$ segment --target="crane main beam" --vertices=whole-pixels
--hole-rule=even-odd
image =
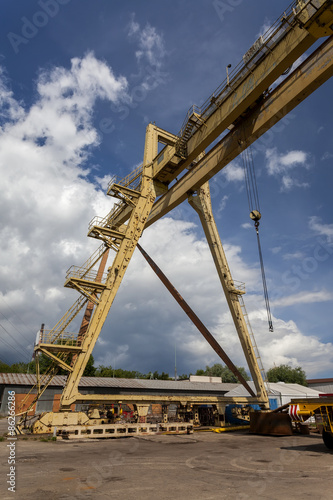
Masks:
[[[169,188],[165,194],[155,201],[153,208],[145,227],[148,227],[188,198],[188,194],[199,189],[201,185],[207,181],[227,165],[245,149],[271,128],[333,75],[333,36],[331,36],[289,76],[276,88],[272,91],[267,98],[248,113],[246,117],[231,131],[199,162],[177,182]]]
[[[242,64],[238,65],[228,81],[212,95],[208,103],[199,109],[194,107],[189,113],[180,133],[180,139],[177,146],[166,146],[153,162],[153,177],[158,180],[167,184],[173,180],[199,156],[204,150],[261,98],[270,86],[308,49],[316,42],[317,38],[333,33],[333,11],[332,0],[312,0],[305,2],[295,2],[296,8],[290,8],[274,26],[262,37],[258,40],[252,56],[248,59],[244,56]],[[181,156],[182,160],[178,167],[170,166],[170,156],[173,163],[175,155]]]

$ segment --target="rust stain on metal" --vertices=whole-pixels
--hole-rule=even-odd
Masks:
[[[263,412],[254,412],[250,414],[250,433],[256,434],[271,435],[276,435],[285,436],[292,435],[292,425],[291,420],[289,414],[285,413]]]

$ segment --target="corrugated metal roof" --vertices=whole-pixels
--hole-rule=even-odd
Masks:
[[[0,373],[0,384],[5,385],[3,384],[10,385],[29,385],[27,386],[35,385],[36,381],[36,374],[6,373]],[[52,386],[64,386],[65,381],[66,377],[57,375],[59,376],[55,376],[50,384]]]
[[[82,377],[79,384],[79,387],[104,387],[125,388],[129,388],[142,389],[141,380],[137,379],[118,378],[96,377]]]
[[[276,383],[269,383],[269,395],[273,395],[290,396],[291,398],[302,397],[318,397],[319,392],[310,388],[298,384]],[[224,395],[228,397],[243,396],[249,396],[248,392],[242,385],[238,385],[238,386],[226,394]],[[252,381],[248,382],[248,383],[253,390],[255,391],[254,383]]]
[[[180,390],[191,390],[209,392],[224,392],[229,391],[238,386],[238,384],[222,383],[196,382],[191,382],[187,380],[183,381],[173,381],[155,380],[145,379],[140,381],[146,389],[157,389]]]
[[[222,383],[192,382],[187,380],[183,381],[171,381],[161,380],[139,379],[116,378],[98,377],[82,377],[78,387],[83,388],[91,387],[116,388],[147,390],[191,391],[197,391],[218,393],[230,391],[236,388],[240,384]],[[33,374],[4,373],[0,375],[0,384],[5,385],[26,385],[30,386],[36,384],[36,376]],[[49,385],[64,387],[66,376],[55,376]]]

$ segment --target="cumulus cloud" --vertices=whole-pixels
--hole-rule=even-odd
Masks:
[[[128,368],[142,370],[148,365],[151,370],[169,371],[174,364],[174,353],[176,345],[178,373],[188,373],[220,361],[215,353],[184,313],[137,251],[136,251],[123,284],[117,295],[118,307],[112,311],[101,336],[108,341],[109,351],[117,350],[117,338],[129,346],[126,359]],[[173,219],[169,217],[159,221],[148,229],[143,235],[141,244],[155,261],[237,365],[246,366],[245,358],[213,264],[207,242],[197,237],[195,224]],[[309,376],[318,372],[317,359],[320,351],[324,367],[333,367],[333,346],[300,332],[295,322],[273,317],[275,333],[268,333],[267,316],[262,295],[256,292],[261,289],[259,268],[249,269],[243,260],[241,247],[226,243],[225,250],[233,276],[246,282],[247,293],[245,301],[250,320],[266,369],[282,362],[304,367]],[[289,300],[295,304],[319,301],[323,298],[322,292],[291,296]],[[104,363],[109,357],[105,350],[97,356],[97,363]]]
[[[163,35],[157,32],[156,28],[147,23],[145,27],[141,28],[140,24],[135,19],[134,13],[128,27],[128,35],[136,40],[138,44],[138,49],[135,54],[139,63],[143,61],[154,67],[160,68],[166,53]]]
[[[239,182],[239,181],[243,182],[244,180],[244,171],[243,167],[239,165],[235,162],[232,162],[226,166],[223,170],[222,172],[228,182]]]
[[[81,59],[73,59],[70,69],[58,68],[41,72],[37,82],[35,102],[28,108],[16,101],[6,81],[2,79],[0,88],[2,108],[0,143],[1,194],[0,199],[1,234],[0,263],[0,310],[16,328],[16,333],[4,334],[5,355],[11,356],[11,337],[16,340],[16,349],[22,330],[26,339],[23,348],[31,351],[36,331],[43,321],[47,328],[52,328],[77,297],[77,293],[62,287],[66,270],[73,264],[82,265],[99,243],[86,238],[87,224],[95,214],[103,216],[109,211],[113,203],[100,188],[106,186],[110,177],[97,177],[94,184],[88,179],[90,153],[98,144],[98,136],[92,121],[93,108],[98,98],[114,102],[128,99],[126,78],[116,76],[106,64],[89,54]],[[174,362],[175,343],[180,372],[187,373],[219,360],[142,258],[141,254],[136,251],[94,351],[96,364],[110,364],[129,369],[169,371]],[[202,239],[195,224],[166,217],[145,231],[142,238],[142,244],[218,340],[236,364],[244,365],[243,355],[206,241]],[[300,364],[313,370],[321,355],[321,366],[332,367],[332,346],[300,332],[296,324],[275,318],[275,334],[267,334],[267,321],[262,297],[255,293],[261,286],[259,267],[249,268],[243,259],[241,246],[225,243],[225,251],[234,277],[247,283],[246,303],[267,368],[280,361]],[[311,219],[312,228],[328,232],[318,219]],[[289,157],[278,161],[285,166],[296,160]],[[3,325],[8,332],[13,332],[9,324]]]
[[[321,222],[321,218],[317,216],[313,216],[309,218],[309,225],[310,229],[314,231],[317,235],[318,234],[326,236],[328,241],[331,242],[333,241],[333,224],[325,224]]]
[[[273,307],[278,306],[292,306],[296,304],[305,304],[310,303],[332,301],[333,299],[333,293],[326,290],[309,292],[305,291],[300,293],[288,296],[275,300],[271,303]]]
[[[293,321],[286,322],[278,319],[274,319],[275,331],[275,335],[268,340],[266,334],[266,339],[261,335],[257,335],[257,339],[266,369],[283,364],[288,364],[294,367],[301,366],[304,370],[308,377],[315,376],[320,372],[331,372],[333,368],[333,345],[331,342],[325,343],[321,342],[317,337],[309,335],[305,337],[300,331],[297,326]]]
[[[285,154],[279,154],[276,148],[266,150],[266,159],[268,160],[267,167],[268,172],[270,175],[274,175],[283,173],[291,169],[297,165],[305,165],[307,158],[307,153],[302,151],[291,151]]]
[[[292,176],[290,172],[299,167],[309,168],[309,154],[303,151],[296,150],[288,152],[284,154],[278,153],[277,148],[266,149],[267,171],[269,175],[277,177],[281,180],[281,189],[286,191],[296,187],[308,187],[308,183],[301,181],[294,176]]]
[[[81,265],[95,244],[85,237],[88,222],[95,214],[104,213],[110,208],[110,202],[98,186],[94,186],[87,178],[89,170],[87,163],[91,149],[97,146],[99,141],[97,132],[92,123],[92,115],[95,102],[99,99],[115,102],[127,99],[127,80],[123,77],[116,77],[106,64],[89,53],[81,59],[74,58],[69,69],[57,66],[49,71],[41,71],[37,81],[35,102],[27,109],[16,101],[2,72],[0,83],[1,120],[0,145],[1,194],[0,198],[1,220],[0,276],[2,295],[1,309],[3,313],[8,303],[25,324],[32,324],[53,321],[62,308],[73,300],[73,295],[62,288],[62,282],[67,268],[74,263]]]

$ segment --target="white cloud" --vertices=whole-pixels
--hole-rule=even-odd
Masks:
[[[262,342],[261,352],[266,369],[283,364],[288,364],[294,367],[301,366],[308,377],[316,376],[319,371],[326,372],[331,372],[333,368],[333,343],[322,343],[319,339],[314,336],[304,336],[299,330],[293,321],[285,322],[275,319],[274,323],[275,327],[275,336],[268,341],[264,340],[261,335],[258,342]]]
[[[303,182],[301,182],[293,178],[288,175],[283,175],[281,181],[282,179],[282,190],[286,190],[286,191],[291,189],[294,187],[300,187],[305,188],[309,187],[309,183]]]
[[[287,253],[283,255],[283,259],[286,260],[300,259],[303,258],[304,255],[301,252],[297,251],[293,253]]]
[[[243,167],[234,162],[231,162],[224,168],[222,172],[225,177],[227,181],[232,182],[239,182],[239,181],[243,182],[244,180],[244,171]]]
[[[139,32],[140,26],[135,20],[135,16],[136,15],[132,14],[130,24],[129,22],[128,29],[128,34],[130,37]]]
[[[306,292],[306,291],[296,294],[288,296],[272,301],[271,304],[273,306],[292,306],[296,304],[305,304],[310,303],[332,301],[333,299],[333,293],[326,290],[314,292]]]
[[[318,234],[326,236],[329,242],[333,242],[333,224],[323,224],[321,221],[320,217],[314,216],[313,216],[309,218],[309,225],[310,229],[314,231]]]
[[[298,167],[309,168],[309,154],[303,151],[296,150],[287,152],[286,154],[279,154],[276,148],[266,149],[267,170],[269,175],[277,176],[282,182],[281,190],[289,190],[295,187],[308,187],[309,183],[302,182],[296,178],[291,176],[290,172]]]
[[[268,332],[267,315],[265,308],[259,306],[263,301],[254,295],[245,295],[245,301],[251,325],[265,370],[267,370],[275,365],[288,364],[293,367],[300,366],[304,369],[308,377],[315,376],[320,372],[333,371],[333,344],[321,342],[318,338],[312,335],[304,335],[293,320],[285,321],[273,315],[274,333]],[[220,315],[218,324],[213,328],[212,332],[234,363],[239,366],[246,366],[245,358],[240,348],[240,344],[229,312]],[[207,353],[205,357],[206,363],[219,362],[217,356],[212,359]]]
[[[221,200],[218,207],[217,212],[218,214],[222,212],[225,208],[227,204],[227,199],[228,201],[229,197],[228,195],[224,195]]]
[[[47,322],[53,323],[59,313],[75,300],[73,292],[63,289],[62,284],[67,269],[73,264],[82,265],[91,249],[96,247],[96,242],[86,238],[87,226],[91,218],[97,213],[107,213],[112,203],[99,188],[94,186],[86,177],[89,171],[87,164],[91,148],[98,145],[98,135],[92,123],[93,106],[98,98],[113,102],[127,99],[126,89],[127,83],[124,77],[116,77],[105,63],[96,59],[91,52],[83,58],[72,60],[70,69],[57,67],[39,74],[35,101],[28,110],[17,103],[4,78],[0,79],[1,126],[0,133],[0,164],[1,178],[0,215],[1,219],[0,276],[2,293],[0,306],[2,311],[6,310],[6,304],[10,302],[24,324]],[[18,304],[14,298],[21,297]],[[36,326],[30,334],[35,335]]]
[[[263,24],[260,28],[258,34],[257,32],[256,39],[257,39],[262,36],[269,30],[272,25],[272,23],[266,16]]]
[[[138,49],[136,52],[136,57],[139,63],[142,61],[152,66],[159,68],[161,67],[163,60],[166,54],[165,46],[163,36],[157,32],[156,28],[147,23],[145,27],[142,29],[139,23],[135,21],[135,17],[133,14],[128,29],[128,35],[136,40],[138,44]]]
[[[103,216],[111,209],[112,202],[98,187],[107,185],[108,177],[96,178],[97,185],[88,180],[88,161],[90,149],[98,145],[98,137],[92,121],[93,106],[98,98],[113,101],[127,99],[126,79],[114,76],[110,68],[90,54],[81,60],[75,58],[70,69],[58,68],[42,73],[38,81],[36,101],[26,111],[22,104],[16,102],[6,83],[2,82],[1,101],[8,110],[0,134],[0,159],[1,179],[0,214],[1,220],[0,275],[1,289],[0,311],[7,312],[15,325],[32,325],[25,347],[30,349],[40,323],[45,322],[47,329],[52,327],[77,297],[77,293],[62,287],[66,270],[73,264],[82,265],[99,243],[86,238],[87,224],[95,214]],[[166,371],[174,358],[174,346],[176,341],[181,373],[218,361],[216,356],[136,251],[94,353],[97,363],[114,364],[130,369]],[[216,273],[207,243],[199,238],[195,224],[165,217],[144,232],[141,243],[220,342],[236,364],[244,364],[242,351]],[[248,293],[246,301],[258,343],[268,367],[281,361],[300,364],[313,370],[321,355],[321,365],[332,367],[332,346],[300,332],[295,323],[275,318],[276,332],[267,334],[267,323],[262,297],[252,293],[261,288],[259,268],[249,268],[243,260],[241,246],[225,244],[225,250],[234,278],[246,281]],[[327,232],[327,227],[312,217],[311,228]],[[291,155],[278,161],[285,166],[296,161]],[[7,308],[8,303],[15,312]]]
[[[291,151],[285,154],[279,154],[276,148],[266,150],[267,168],[269,175],[275,175],[283,173],[299,165],[305,166],[307,158],[307,153],[302,151]]]

